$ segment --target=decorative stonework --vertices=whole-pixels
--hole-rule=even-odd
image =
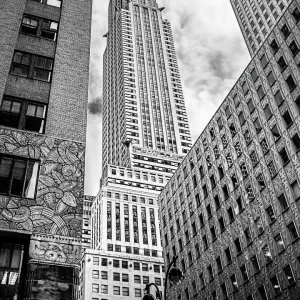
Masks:
[[[84,153],[85,149],[83,144],[30,133],[0,128],[0,153],[26,157],[40,160],[40,168],[38,182],[36,199],[28,199],[4,196],[0,196],[0,227],[4,229],[10,229],[25,230],[31,233],[47,234],[81,238],[81,219],[83,202],[84,168]]]

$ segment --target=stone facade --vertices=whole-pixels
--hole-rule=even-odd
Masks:
[[[170,298],[177,299],[299,299],[300,259],[300,224],[299,220],[300,204],[300,162],[299,158],[300,140],[300,68],[300,26],[299,1],[292,1],[276,25],[200,136],[187,156],[160,196],[159,200],[164,252],[166,264],[174,255],[179,254],[178,265],[185,273],[185,279],[179,287],[170,289]]]
[[[0,250],[8,249],[8,245],[17,248],[22,245],[23,260],[21,273],[16,272],[16,281],[11,282],[12,271],[0,264],[0,268],[6,278],[10,278],[5,288],[1,284],[0,297],[16,292],[19,300],[23,299],[76,300],[78,295],[79,270],[82,242],[82,221],[84,194],[85,142],[86,126],[86,111],[88,96],[89,56],[92,0],[78,1],[43,0],[39,1],[24,0],[0,1],[0,31],[1,35],[0,48],[1,55],[0,62],[0,180],[9,186],[0,188]],[[31,55],[30,67],[27,75],[12,73],[16,50]],[[33,126],[26,127],[30,113],[31,105],[45,109],[43,116],[44,127],[40,132]],[[20,118],[17,126],[9,123],[12,113],[8,116],[6,99],[12,99],[22,108],[19,112]],[[42,57],[53,60],[50,79],[46,80],[41,76],[50,68],[38,60]],[[35,34],[29,33],[22,29],[24,17],[32,18],[30,26],[37,29]],[[11,189],[21,183],[25,186],[19,194]],[[54,38],[42,34],[43,27],[51,33],[56,32]],[[16,167],[25,163],[25,175]],[[38,175],[26,182],[30,172]],[[13,165],[9,165],[10,173],[7,173],[7,162],[13,161]],[[25,65],[29,62],[18,61],[18,72],[21,64]],[[30,198],[28,194],[29,186],[32,190]],[[33,168],[29,168],[30,163],[36,164]],[[32,119],[37,120],[37,115]],[[23,67],[22,72],[27,69]]]

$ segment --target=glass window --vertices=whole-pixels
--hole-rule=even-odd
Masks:
[[[272,286],[275,293],[275,295],[277,295],[281,293],[281,289],[278,279],[276,275],[274,275],[274,276],[270,278],[270,281]]]
[[[93,283],[92,286],[92,292],[95,293],[99,293],[99,284],[97,284]]]
[[[108,272],[106,271],[101,271],[101,279],[103,280],[107,280],[108,278]]]
[[[288,224],[287,227],[290,233],[291,239],[293,241],[297,239],[298,239],[299,235],[298,236],[298,232],[294,223],[295,222],[292,222]]]
[[[108,285],[103,285],[102,283],[101,288],[101,293],[104,294],[108,294]]]
[[[120,286],[113,286],[113,294],[116,295],[120,295]]]
[[[99,279],[99,270],[92,270],[92,278]]]
[[[290,265],[288,265],[284,267],[283,270],[283,271],[285,275],[289,285],[293,284],[295,282],[294,275],[292,269]]]

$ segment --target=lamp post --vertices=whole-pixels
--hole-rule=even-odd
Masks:
[[[180,283],[184,278],[184,277],[180,269],[176,267],[176,262],[178,258],[178,256],[174,256],[172,260],[168,266],[165,278],[164,291],[164,300],[167,300],[167,284],[168,278],[172,284],[172,285],[176,285]],[[160,294],[159,290],[156,284],[155,283],[151,283],[146,285],[146,289],[147,293],[143,298],[143,300],[155,300],[154,296],[150,293],[150,288],[153,284],[155,286],[159,295],[159,299],[162,300]]]

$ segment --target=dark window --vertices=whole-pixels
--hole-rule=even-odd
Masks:
[[[230,278],[232,285],[233,291],[239,290],[238,289],[238,285],[237,280],[235,275],[234,274],[230,276]]]
[[[265,54],[264,53],[260,60],[263,68],[265,69],[268,64],[268,62],[267,58]]]
[[[35,160],[20,158],[22,157],[17,157],[2,155],[0,155],[0,193],[2,194],[21,197],[33,199],[35,198],[36,187],[38,175],[39,167],[39,162]]]
[[[290,185],[292,189],[293,196],[296,201],[299,200],[300,196],[300,187],[297,180],[295,181]]]
[[[216,182],[213,174],[210,178],[212,188],[214,188],[216,186]]]
[[[252,99],[250,99],[247,104],[248,106],[248,107],[250,114],[255,110],[254,104]]]
[[[203,273],[202,272],[199,276],[200,282],[200,287],[201,289],[205,287],[205,282]]]
[[[296,88],[296,84],[292,76],[293,75],[289,75],[287,79],[286,78],[286,83],[287,83],[290,90],[291,91],[292,91]]]
[[[244,234],[246,239],[247,245],[251,243],[252,241],[252,237],[251,232],[249,227],[244,230]]]
[[[254,83],[255,83],[258,78],[258,75],[256,69],[255,68],[251,71],[250,75],[251,73],[251,77]]]
[[[184,259],[183,258],[181,261],[181,269],[184,274],[186,270],[185,263]]]
[[[205,199],[208,195],[208,192],[207,187],[205,184],[202,188],[203,188],[204,197]]]
[[[229,105],[228,105],[225,110],[225,113],[228,119],[230,117],[231,113]]]
[[[235,189],[238,185],[238,181],[236,175],[237,174],[233,174],[231,178],[233,187]]]
[[[10,73],[14,75],[26,77],[43,81],[50,82],[51,80],[53,64],[53,59],[40,56],[33,55],[25,52],[15,51],[11,67]]]
[[[267,77],[268,81],[271,87],[275,84],[276,80],[272,71],[267,75]]]
[[[207,249],[208,247],[208,243],[206,235],[205,234],[202,238],[203,243],[204,247],[204,249]]]
[[[195,197],[196,203],[198,207],[200,204],[200,198],[199,194],[196,194]]]
[[[233,100],[236,107],[240,104],[239,98],[237,94],[236,93],[233,97]]]
[[[296,240],[299,236],[296,228],[294,222],[292,222],[288,224],[287,227],[290,233],[291,239],[292,241]]]
[[[258,174],[256,178],[260,187],[261,191],[265,186],[265,184],[264,179],[262,174]]]
[[[265,258],[267,264],[271,262],[272,262],[272,257],[270,249],[268,245],[266,245],[262,247],[262,252]]]
[[[253,267],[254,273],[257,273],[260,269],[258,261],[256,255],[255,255],[251,257],[251,262]]]
[[[213,280],[214,274],[213,275],[213,270],[211,266],[211,265],[207,267],[208,274],[209,278],[209,280]]]
[[[295,281],[293,272],[290,265],[287,265],[287,266],[283,268],[283,271],[286,276],[287,280],[289,285],[293,284]]]
[[[232,136],[235,136],[236,132],[236,130],[234,124],[232,123],[229,127],[230,131]]]
[[[289,157],[287,153],[285,148],[283,148],[279,153],[281,157],[283,164],[284,165],[288,163],[289,161]]]
[[[289,207],[288,203],[284,194],[281,194],[278,198],[280,204],[283,211],[287,209]]]
[[[200,226],[203,227],[204,225],[204,219],[202,214],[199,215]]]
[[[281,72],[282,72],[286,69],[287,65],[285,60],[283,56],[281,56],[278,61],[279,62],[277,62],[280,68]]]
[[[203,166],[200,166],[199,170],[201,178],[205,177],[204,176]]]
[[[267,120],[269,120],[272,116],[273,115],[269,105],[267,104],[264,109],[264,112]]]
[[[229,197],[229,194],[228,189],[226,185],[225,185],[222,187],[224,198],[225,199]]]
[[[224,172],[222,166],[219,166],[218,169],[220,179],[222,179],[224,175]]]
[[[221,233],[224,229],[225,231],[225,225],[223,217],[222,217],[218,220],[219,224]]]
[[[272,222],[276,221],[276,216],[273,210],[272,206],[268,206],[270,207],[266,208],[266,211],[269,218],[270,223],[274,223]]]
[[[219,257],[216,259],[216,263],[218,272],[221,272],[223,268],[222,265],[221,257]]]
[[[242,276],[243,280],[246,281],[249,279],[248,273],[245,265],[242,265],[240,268],[240,269]]]
[[[295,147],[295,148],[297,152],[300,148],[300,139],[298,133],[296,134],[292,137],[292,141]]]
[[[288,24],[284,24],[282,28],[281,27],[281,31],[285,39],[290,35],[290,31],[287,25]]]
[[[274,235],[274,239],[277,245],[278,253],[280,253],[285,250],[285,247],[284,242],[280,233],[278,233],[275,237]]]
[[[274,97],[275,97],[276,102],[278,106],[279,108],[284,101],[284,97],[283,99],[281,92],[278,90],[275,95]]]
[[[292,14],[294,18],[296,23],[298,23],[300,20],[300,11],[297,6],[292,13]]]
[[[240,242],[241,241],[237,238],[234,242],[236,250],[237,255],[238,254],[241,253],[242,249]]]
[[[255,150],[250,153],[250,158],[253,165],[254,167],[258,162],[258,160],[257,155],[255,151]]]
[[[271,42],[271,44],[270,45],[273,51],[273,55],[274,54],[279,50],[279,47],[275,39]]]
[[[217,211],[219,209],[221,205],[220,204],[219,196],[217,194],[214,198],[215,206]]]
[[[276,141],[281,137],[280,134],[279,130],[276,124],[271,130],[272,133],[274,137],[275,142]]]
[[[240,213],[243,209],[243,202],[241,197],[240,197],[236,200],[237,204],[237,212]]]
[[[220,116],[217,121],[217,123],[219,127],[219,129],[222,129],[223,125],[222,119]]]
[[[270,281],[272,286],[275,293],[275,295],[277,295],[281,293],[281,289],[280,284],[276,275],[275,275],[269,279],[271,280]]]
[[[58,28],[58,23],[50,20],[42,19],[37,18],[29,15],[24,15],[23,18],[20,31],[21,33],[26,34],[33,35],[39,37],[56,41]]]
[[[234,220],[234,215],[233,210],[230,206],[227,211],[230,223],[231,222],[235,221]]]
[[[216,232],[214,227],[213,226],[210,230],[212,239],[213,242],[216,238]]]
[[[248,92],[249,90],[249,88],[247,82],[245,81],[242,85],[242,89],[244,93],[245,96]]]
[[[226,248],[224,252],[225,252],[225,253],[227,264],[229,264],[232,260],[231,252],[229,247],[227,248]]]
[[[285,122],[287,127],[289,127],[292,123],[293,121],[290,114],[288,110],[283,114],[283,118]]]
[[[224,283],[221,284],[221,292],[222,290],[223,299],[227,299],[228,295],[225,281]]]
[[[263,285],[259,287],[258,290],[260,297],[261,300],[268,300],[267,294],[266,293],[265,288]]]

